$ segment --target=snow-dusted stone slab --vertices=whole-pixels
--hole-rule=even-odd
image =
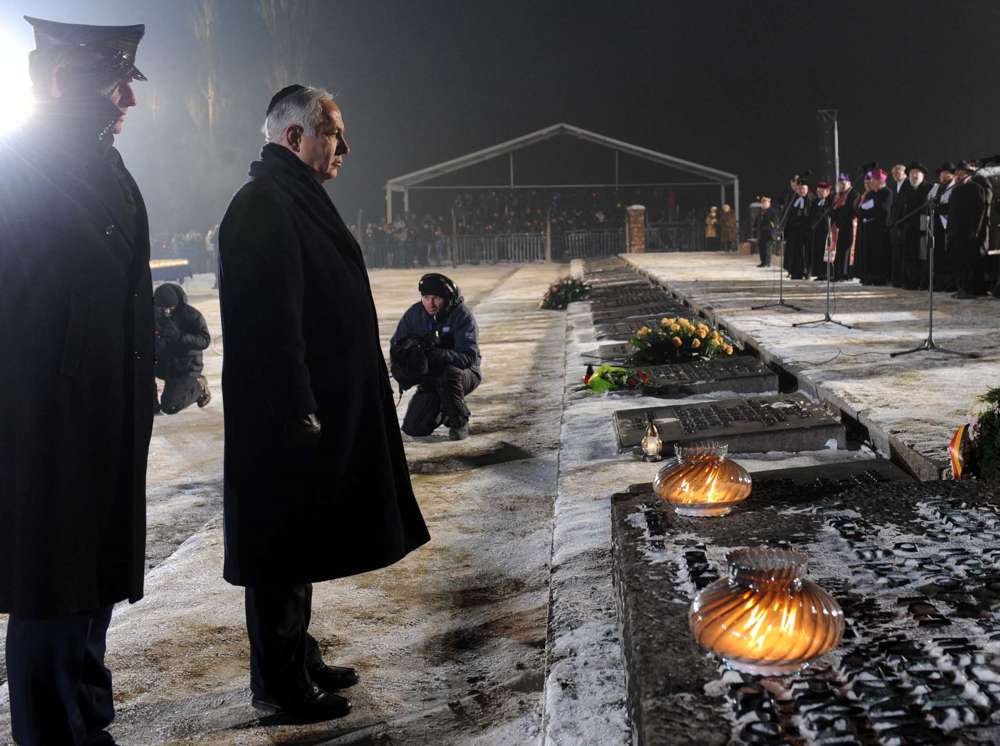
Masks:
[[[661,505],[644,484],[612,498],[614,572],[628,674],[628,704],[635,744],[697,744],[707,746],[735,743],[860,744],[879,743],[963,744],[1000,743],[1000,516],[1000,491],[995,483],[885,481],[884,462],[869,462],[874,468],[837,478],[813,479],[806,488],[801,479],[768,479],[756,472],[753,495],[734,513],[720,518],[683,518]],[[804,551],[809,558],[805,575],[832,594],[843,608],[847,627],[842,645],[795,676],[759,678],[733,672],[694,643],[688,627],[688,610],[695,593],[726,573],[725,555],[738,547],[782,542]]]
[[[625,307],[637,305],[671,303],[673,298],[662,289],[650,287],[647,283],[637,286],[625,286],[592,290],[589,297],[593,308],[598,312],[610,311],[617,307]]]
[[[691,317],[691,313],[679,307],[674,307],[668,311],[660,314],[649,316],[641,316],[623,320],[609,321],[602,323],[595,322],[596,338],[601,339],[630,339],[641,326],[656,327],[665,316],[686,316]]]
[[[694,313],[692,309],[685,307],[681,304],[666,297],[662,302],[614,307],[609,309],[594,313],[593,318],[594,325],[599,325],[632,319],[657,317],[657,321],[664,316],[690,315]]]
[[[624,362],[633,351],[627,343],[622,342],[620,343],[606,343],[599,345],[595,353],[597,358],[602,361],[615,361]]]
[[[664,452],[669,455],[675,443],[705,440],[716,440],[728,445],[730,453],[820,450],[833,440],[839,448],[845,447],[846,433],[844,426],[823,406],[800,394],[760,397],[742,397],[720,401],[683,405],[675,405],[617,410],[613,416],[619,451],[625,452],[639,445],[650,418],[655,422],[664,444]]]
[[[778,375],[760,361],[750,356],[736,356],[715,359],[654,366],[640,366],[642,370],[649,375],[649,381],[641,387],[646,395],[676,398],[689,395],[719,391],[730,391],[738,393],[778,394]]]

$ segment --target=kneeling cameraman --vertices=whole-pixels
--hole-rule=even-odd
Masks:
[[[409,308],[401,319],[390,343],[391,373],[403,390],[415,386],[420,386],[410,403],[401,428],[410,436],[427,436],[443,422],[448,426],[450,440],[463,440],[469,436],[468,420],[470,413],[464,398],[481,383],[477,323],[454,282],[443,274],[431,273],[423,276],[418,284],[421,300]]]
[[[155,408],[156,413],[175,414],[196,402],[201,409],[209,403],[211,396],[206,378],[202,375],[203,361],[202,351],[210,345],[210,336],[205,319],[199,311],[188,304],[184,290],[178,285],[166,283],[157,288],[153,295],[155,322],[155,376],[165,381],[160,403]]]

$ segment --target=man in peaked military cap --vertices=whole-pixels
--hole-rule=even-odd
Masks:
[[[114,603],[142,597],[145,529],[145,473],[154,399],[152,306],[147,217],[141,194],[112,144],[135,102],[131,82],[145,79],[133,63],[144,28],[81,26],[27,18],[35,30],[36,49],[30,53],[29,67],[37,102],[32,126],[2,143],[4,173],[0,183],[0,347],[5,358],[0,370],[0,612],[10,613],[5,649],[13,736],[18,744],[113,744],[105,729],[114,718],[110,673],[104,664],[106,633]]]

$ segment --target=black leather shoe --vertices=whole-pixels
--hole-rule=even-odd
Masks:
[[[309,675],[315,684],[325,691],[329,692],[349,688],[358,683],[359,678],[355,668],[324,665],[318,668],[309,668]]]
[[[254,695],[251,702],[253,707],[269,714],[289,717],[306,722],[315,722],[343,717],[351,712],[351,703],[348,699],[313,686],[311,691],[301,695],[292,700],[277,700]]]

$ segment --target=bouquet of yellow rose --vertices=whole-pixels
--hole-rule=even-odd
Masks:
[[[702,322],[695,323],[684,317],[664,317],[659,323],[652,326],[642,326],[629,340],[629,344],[636,351],[629,357],[632,364],[659,364],[675,362],[695,358],[710,359],[719,355],[731,356],[735,349],[717,329]]]

